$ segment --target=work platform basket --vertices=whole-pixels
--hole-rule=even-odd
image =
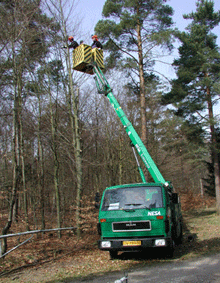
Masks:
[[[93,63],[96,63],[102,70],[104,69],[103,58],[103,50],[97,48],[93,48],[92,50],[91,46],[84,44],[80,44],[73,52],[73,69],[79,71],[90,74],[93,74]]]

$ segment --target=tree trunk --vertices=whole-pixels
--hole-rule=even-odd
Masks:
[[[19,143],[20,153],[21,169],[22,185],[23,189],[23,193],[24,199],[23,198],[24,204],[24,210],[26,226],[26,230],[28,231],[29,229],[28,214],[27,195],[26,185],[25,170],[24,151],[23,133],[22,116],[22,99],[21,94],[22,90],[21,83],[22,78],[20,73],[18,80],[18,115],[19,133]]]
[[[54,177],[53,175],[54,182],[54,186],[56,198],[57,219],[57,228],[61,228],[61,224],[60,205],[60,201],[59,184],[58,180],[59,170],[59,163],[58,158],[57,143],[56,138],[57,134],[56,132],[57,130],[56,119],[54,119],[53,109],[51,93],[49,89],[50,101],[50,105],[51,123],[51,128],[52,144],[52,148],[54,164],[53,163],[54,169]],[[61,238],[61,231],[58,231],[58,237]]]
[[[219,165],[218,156],[215,150],[214,155],[214,167],[215,183],[216,199],[216,209],[218,214],[220,215],[220,172]]]
[[[82,180],[82,164],[81,151],[80,136],[79,132],[78,113],[78,104],[77,106],[74,102],[74,120],[75,140],[75,145],[76,145],[74,149],[76,162],[76,170],[77,184],[77,188],[76,207],[76,213],[77,231],[77,235],[79,239],[81,233],[80,230],[80,225],[81,219],[80,214],[81,200]],[[77,100],[79,95],[79,90],[77,90]],[[75,99],[74,95],[72,94],[73,96],[73,100],[72,98],[73,102]]]
[[[119,184],[122,184],[122,178],[123,176],[122,171],[123,173],[122,166],[122,137],[120,133],[119,138],[119,173],[118,171],[119,175]]]
[[[41,135],[41,99],[39,95],[38,98],[39,113],[38,122],[38,130],[37,134],[38,142],[38,155],[37,174],[38,178],[37,179],[39,192],[40,194],[40,202],[41,220],[41,229],[44,230],[45,228],[45,208],[44,189],[44,172],[43,157],[43,153]]]
[[[18,110],[17,93],[16,88],[15,86],[14,93],[14,98],[13,119],[13,168],[13,172],[12,191],[8,216],[8,220],[5,226],[2,230],[2,235],[6,235],[8,232],[12,224],[14,207],[16,202],[17,196],[17,190],[19,182],[19,168],[18,139],[18,131],[17,127],[18,123]],[[2,244],[1,255],[3,255],[7,250],[7,238],[3,238],[2,240]]]
[[[207,96],[208,108],[210,125],[211,139],[211,151],[212,158],[214,162],[214,170],[215,182],[216,200],[216,209],[218,214],[220,214],[220,172],[218,156],[217,151],[217,141],[216,137],[214,124],[213,107],[211,98],[210,91],[209,87],[207,87]]]
[[[143,52],[142,45],[141,30],[141,26],[139,22],[138,21],[137,29],[138,47],[139,66],[140,87],[140,97],[141,115],[141,138],[145,146],[146,144],[147,146],[147,136],[146,117],[146,108],[145,89],[144,73],[143,62]],[[137,9],[137,14],[139,14],[139,9]]]
[[[70,56],[69,48],[67,48],[67,55],[66,60],[68,73],[69,89],[68,93],[67,94],[67,105],[69,113],[69,117],[71,126],[72,136],[72,146],[73,146],[76,165],[76,178],[77,182],[76,205],[76,219],[77,233],[77,237],[79,238],[81,233],[80,228],[80,221],[81,223],[80,214],[81,199],[82,181],[82,165],[81,148],[79,128],[78,107],[78,101],[77,103],[78,97],[78,92],[75,96],[74,91],[72,73],[71,62],[70,58],[72,58],[71,54]],[[65,22],[64,15],[62,7],[62,2],[61,0],[59,1],[60,5],[60,9],[62,25],[63,33],[65,38],[67,38],[67,32]]]

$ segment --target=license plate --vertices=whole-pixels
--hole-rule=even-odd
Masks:
[[[123,246],[141,246],[141,241],[123,241]]]

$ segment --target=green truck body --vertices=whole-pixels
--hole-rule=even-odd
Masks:
[[[94,70],[98,92],[106,95],[114,109],[126,131],[134,147],[154,180],[154,183],[147,183],[138,162],[139,171],[143,183],[135,184],[128,184],[115,186],[106,188],[103,194],[99,208],[99,216],[98,231],[100,235],[100,239],[97,246],[102,250],[110,251],[110,258],[116,258],[119,251],[137,251],[152,248],[163,249],[168,255],[172,255],[174,245],[180,243],[182,238],[182,216],[178,194],[174,192],[173,186],[170,182],[166,182],[141,140],[137,133],[114,96],[110,87],[104,75],[98,66],[94,66]]]

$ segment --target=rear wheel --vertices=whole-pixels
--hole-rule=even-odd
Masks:
[[[116,259],[117,259],[118,255],[118,251],[109,251],[110,257],[111,260]]]
[[[175,231],[173,235],[174,241],[176,245],[178,245],[182,244],[183,231],[182,230],[182,222],[180,222],[179,225],[179,231],[178,231],[178,227],[176,225],[174,229]],[[177,231],[180,233],[178,235]]]
[[[165,256],[168,258],[173,258],[174,250],[174,248],[175,244],[173,240],[172,239],[170,244],[166,249],[165,254],[166,252]]]
[[[178,238],[177,239],[177,243],[175,244],[179,245],[182,244],[183,238],[183,234],[182,221],[180,224],[180,234]]]

